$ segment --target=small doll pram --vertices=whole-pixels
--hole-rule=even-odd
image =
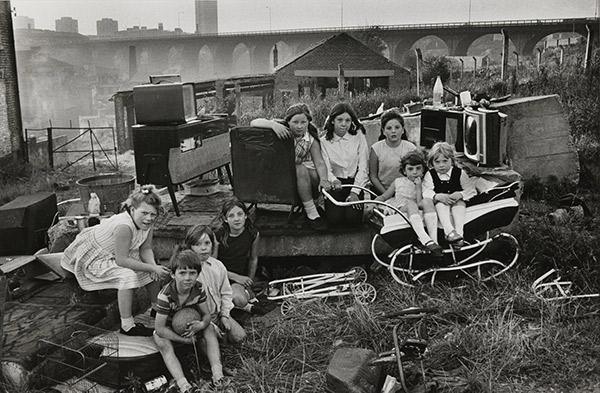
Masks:
[[[274,301],[282,300],[281,311],[284,316],[294,307],[297,302],[312,299],[347,296],[352,295],[361,303],[372,303],[376,298],[376,289],[370,284],[366,283],[367,277],[367,273],[362,267],[353,267],[348,272],[334,273],[323,273],[276,280],[269,282],[269,294],[268,299]]]

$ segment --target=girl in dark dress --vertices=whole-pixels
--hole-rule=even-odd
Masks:
[[[221,213],[222,225],[216,232],[217,243],[216,256],[226,267],[233,292],[233,304],[239,308],[247,308],[249,300],[255,298],[251,288],[254,283],[258,260],[258,246],[259,234],[249,218],[245,205],[239,199],[234,198],[224,203]]]

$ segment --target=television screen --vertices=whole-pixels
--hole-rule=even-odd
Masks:
[[[480,109],[481,110],[465,109],[464,114],[464,128],[463,132],[464,140],[464,152],[465,156],[483,166],[501,166],[505,160],[506,154],[506,134],[503,126],[505,115],[496,110]]]
[[[476,162],[480,162],[480,145],[482,122],[482,114],[474,110],[466,109],[464,113],[464,129],[463,133],[464,147],[464,153],[466,157]]]
[[[168,83],[156,85],[152,84],[136,86],[133,88],[134,108],[137,124],[183,124],[189,121],[197,118],[194,88],[194,84]]]

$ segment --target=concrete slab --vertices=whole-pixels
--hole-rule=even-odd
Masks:
[[[507,150],[512,169],[521,174],[524,180],[536,176],[543,180],[553,176],[559,179],[565,179],[575,182],[579,182],[579,161],[577,152],[572,140],[570,127],[563,109],[560,103],[558,95],[540,96],[519,98],[500,103],[494,104],[493,108],[497,109],[508,115],[506,126],[508,138]]]
[[[367,224],[356,228],[343,228],[335,232],[317,232],[309,228],[303,214],[296,214],[289,218],[290,206],[266,205],[261,205],[250,213],[260,233],[259,252],[260,257],[332,256],[343,256],[370,255],[371,240],[374,234]],[[154,234],[153,249],[157,259],[168,259],[177,243],[183,240],[188,229],[197,224],[211,225],[217,218],[224,200],[232,196],[232,192],[223,192],[214,195],[198,197],[194,196],[186,196],[180,201],[181,216],[178,217],[171,211],[158,220]]]

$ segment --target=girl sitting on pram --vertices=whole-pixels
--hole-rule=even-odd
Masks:
[[[423,199],[422,194],[422,178],[426,169],[426,162],[421,152],[417,150],[413,150],[404,155],[401,160],[400,165],[400,171],[404,176],[395,179],[391,186],[381,195],[374,199],[378,201],[386,202],[408,215],[408,219],[420,242],[436,256],[441,256],[442,249],[437,242],[437,217],[434,205],[431,199]],[[424,216],[422,220],[419,209],[423,208]],[[386,213],[390,214],[394,213],[391,209],[386,208]],[[423,222],[424,220],[427,227],[427,232],[424,227]]]

